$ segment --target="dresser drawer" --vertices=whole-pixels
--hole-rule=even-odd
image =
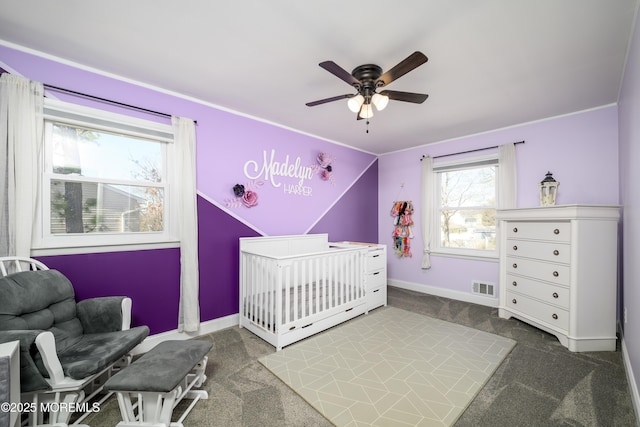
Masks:
[[[527,241],[511,239],[507,239],[506,255],[514,255],[554,262],[564,263],[569,264],[571,257],[570,247],[569,243],[551,242]]]
[[[506,298],[507,298],[506,305],[511,310],[516,311],[562,330],[567,332],[569,325],[569,318],[568,311],[554,306],[549,305],[513,292],[507,291]]]
[[[515,274],[567,286],[570,286],[570,267],[567,265],[550,263],[546,262],[522,258],[507,256],[506,259],[507,262],[505,267],[507,274]]]
[[[509,291],[514,292],[538,299],[550,304],[553,304],[566,309],[569,309],[569,288],[554,285],[512,275],[507,275],[507,281],[506,285]]]
[[[368,310],[384,305],[386,305],[387,301],[387,296],[386,287],[382,287],[369,291],[367,289],[366,300],[366,306]]]
[[[366,258],[366,271],[370,272],[381,269],[386,267],[386,261],[385,252],[382,250],[377,250],[375,251],[371,251],[367,253]]]
[[[509,222],[507,229],[507,239],[528,239],[552,241],[563,242],[569,242],[570,238],[571,224],[568,222],[517,222]]]
[[[382,286],[386,286],[386,269],[382,269],[377,271],[368,273],[365,275],[366,281],[366,289],[372,289],[377,288]]]

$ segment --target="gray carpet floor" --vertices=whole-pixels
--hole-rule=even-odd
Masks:
[[[515,319],[499,319],[496,309],[390,287],[388,294],[389,305],[435,318],[460,324],[514,339],[518,343],[456,423],[455,427],[574,426],[638,426],[633,407],[620,350],[609,352],[572,353],[560,344],[555,337]],[[259,357],[273,352],[274,348],[244,329],[234,327],[219,331],[199,338],[213,341],[214,346],[209,355],[206,387],[210,399],[200,401],[184,422],[185,426],[257,427],[278,426],[331,426],[329,422],[258,362]],[[112,398],[101,406],[100,410],[83,421],[93,427],[115,426],[120,419],[116,400]],[[187,401],[176,407],[176,414],[187,405]]]

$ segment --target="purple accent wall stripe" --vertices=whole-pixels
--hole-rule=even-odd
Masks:
[[[233,211],[222,205],[205,194],[198,191],[198,196],[202,198],[219,209],[223,211],[228,215],[235,219],[254,231],[259,235],[266,236],[267,234]]]
[[[180,252],[178,248],[145,250],[122,252],[100,253],[37,257],[50,268],[58,270],[68,277],[74,288],[77,300],[82,300],[93,297],[114,296],[129,296],[132,300],[132,326],[149,325],[152,334],[177,329],[180,267]]]
[[[304,234],[308,234],[315,227],[317,223],[321,221],[347,193],[351,190],[354,185],[358,183],[363,175],[367,173],[372,166],[377,163],[377,158],[372,160],[370,164],[364,169],[361,174],[357,176],[354,180],[336,199],[318,218],[305,232]]]
[[[378,218],[377,208],[378,204],[378,164],[376,160],[365,172],[360,178],[321,219],[310,231],[310,233],[329,233],[329,241],[352,241],[378,243],[379,239],[377,230]]]

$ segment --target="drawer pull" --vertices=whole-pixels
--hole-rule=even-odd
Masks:
[[[558,250],[554,250],[553,253],[556,257],[557,256],[559,255],[559,251]]]
[[[517,281],[513,281],[512,284],[513,286],[517,286]]]
[[[514,304],[517,304],[517,300],[515,299],[516,298],[512,299],[512,303]]]
[[[554,292],[552,295],[554,299],[555,298],[557,299],[559,297],[558,293]]]
[[[379,290],[381,289],[377,289],[372,292],[374,293],[381,291]]]
[[[553,315],[552,313],[552,317],[555,321],[556,320],[558,319],[558,315],[554,313]]]
[[[517,233],[518,232],[518,228],[516,227],[514,227],[513,230],[514,233]]]
[[[372,258],[378,257],[381,255],[373,255]]]
[[[512,265],[514,269],[517,268],[517,264],[516,263],[512,263],[514,264]]]
[[[553,274],[554,277],[558,277],[559,275],[558,271],[554,271]]]
[[[554,234],[558,235],[560,232],[560,230],[556,228],[556,229],[553,230]]]
[[[515,250],[516,252],[518,248],[515,244],[513,247],[514,252]]]
[[[376,275],[380,274],[380,272],[376,272],[371,275]]]

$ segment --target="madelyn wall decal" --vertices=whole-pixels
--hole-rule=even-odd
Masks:
[[[269,151],[264,150],[262,154],[262,162],[254,160],[247,160],[244,165],[244,176],[251,180],[244,185],[238,183],[233,186],[232,190],[235,198],[225,198],[225,205],[229,208],[252,207],[258,205],[258,194],[257,189],[267,183],[274,188],[281,188],[287,194],[301,196],[312,196],[312,187],[306,182],[312,179],[316,171],[322,181],[330,181],[334,186],[333,175],[333,164],[335,157],[325,152],[320,152],[316,158],[316,163],[310,166],[303,166],[300,156],[293,160],[289,155],[285,155],[283,161],[279,160],[274,149]],[[289,180],[296,180],[294,183]]]

